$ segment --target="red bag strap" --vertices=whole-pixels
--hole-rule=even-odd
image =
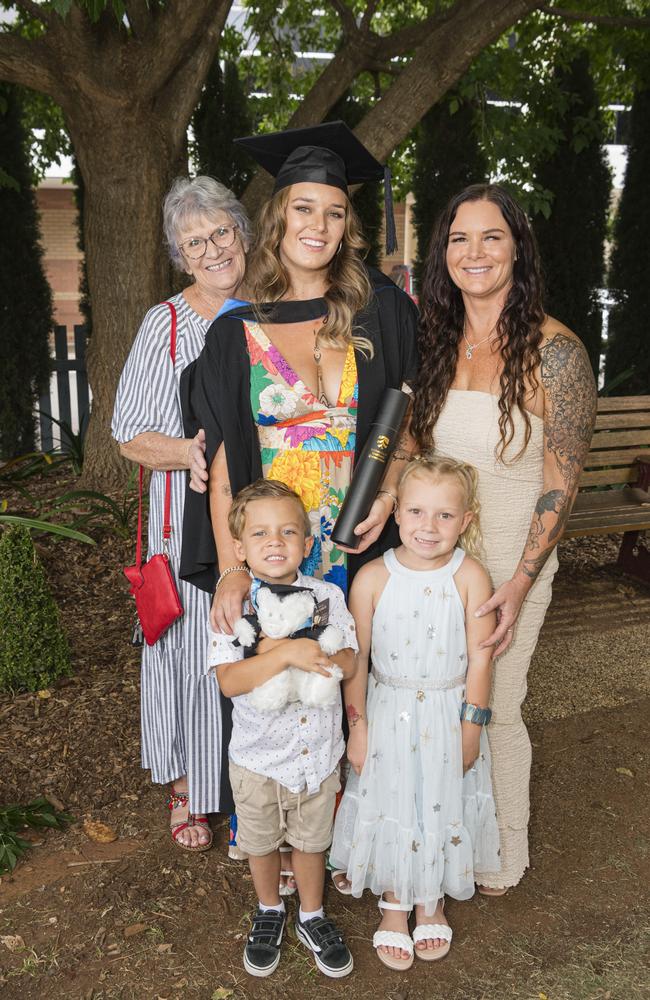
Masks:
[[[171,512],[171,471],[166,471],[165,476],[165,490],[163,520],[163,550],[166,550],[166,544],[171,535],[172,531],[170,520]],[[140,570],[142,559],[142,544],[141,540],[142,522],[143,468],[142,464],[139,469],[139,494],[138,517],[136,548],[136,567]],[[177,325],[177,313],[173,303],[167,301],[161,304],[169,306],[171,319],[170,342],[170,355],[173,367],[176,357]]]

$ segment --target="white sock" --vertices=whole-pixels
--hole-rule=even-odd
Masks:
[[[305,923],[305,922],[314,918],[321,917],[321,919],[324,915],[324,910],[322,906],[318,910],[311,912],[305,912],[300,906],[299,913],[299,918],[301,923]]]
[[[270,911],[281,913],[285,913],[285,906],[282,900],[277,904],[271,905],[264,904],[258,900],[259,909],[265,912]]]

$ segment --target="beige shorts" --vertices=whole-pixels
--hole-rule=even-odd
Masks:
[[[237,817],[237,842],[239,847],[253,856],[264,856],[276,850],[285,842],[305,853],[318,853],[326,851],[331,845],[336,795],[341,787],[338,768],[323,782],[315,793],[309,793],[305,790],[299,793],[291,792],[275,780],[248,770],[230,761],[229,770]]]

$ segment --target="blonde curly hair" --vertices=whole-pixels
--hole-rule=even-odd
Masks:
[[[466,511],[471,512],[473,516],[467,527],[459,536],[458,543],[469,556],[481,562],[485,559],[480,524],[480,504],[478,498],[478,472],[472,465],[432,452],[422,452],[409,461],[402,475],[397,490],[398,502],[406,482],[415,475],[431,478],[435,483],[445,479],[453,479],[460,487],[463,493]]]

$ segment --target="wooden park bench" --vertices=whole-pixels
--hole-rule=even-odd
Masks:
[[[624,571],[650,584],[650,551],[641,534],[650,528],[650,396],[631,397],[604,397],[598,399],[598,413],[590,450],[580,482],[579,492],[567,525],[565,537],[576,537],[600,534],[624,533],[617,564]]]

